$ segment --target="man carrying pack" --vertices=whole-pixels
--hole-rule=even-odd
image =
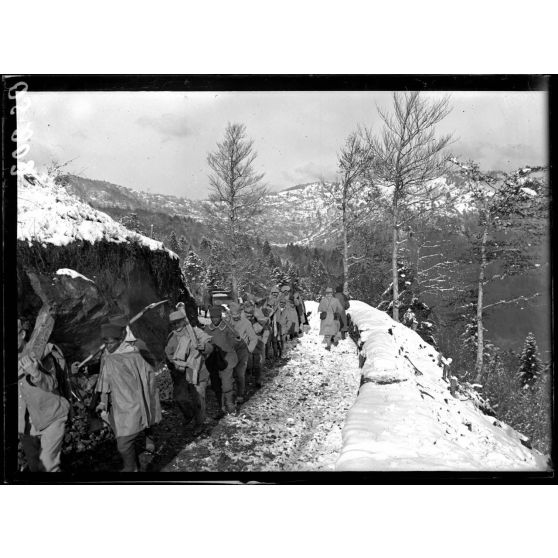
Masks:
[[[238,362],[238,357],[234,347],[237,342],[236,337],[231,327],[222,318],[222,314],[223,310],[221,306],[212,306],[209,311],[211,322],[205,330],[211,338],[211,342],[218,347],[224,354],[224,358],[226,362],[226,368],[219,371],[219,375],[221,382],[222,397],[221,398],[221,407],[223,412],[233,414],[236,410],[234,399],[233,384],[233,371]]]
[[[330,351],[332,342],[336,346],[338,345],[338,341],[340,326],[340,315],[342,308],[340,303],[337,299],[333,297],[333,291],[331,287],[325,289],[325,295],[321,300],[318,307],[318,311],[320,314],[320,335],[324,335],[324,340],[326,344],[326,350]]]
[[[51,359],[58,358],[54,353],[53,345],[48,344],[40,363],[32,356],[23,354],[29,327],[22,319],[18,319],[18,351],[20,355],[18,362],[18,429],[30,472],[59,472],[61,452],[66,423],[70,407],[68,400],[59,394],[55,364]]]
[[[172,331],[168,338],[165,352],[169,369],[173,382],[173,397],[188,423],[194,417],[194,436],[202,433],[206,417],[206,390],[209,378],[209,374],[203,359],[213,351],[213,346],[209,335],[197,327],[188,328],[184,310],[180,308],[169,315]]]
[[[251,353],[255,350],[259,340],[252,325],[243,313],[241,307],[238,303],[231,303],[230,308],[231,325],[240,339],[236,342],[235,347],[238,357],[238,362],[233,371],[237,385],[236,404],[244,402],[245,392],[245,374],[249,357]]]
[[[290,338],[290,333],[292,329],[293,323],[293,316],[291,311],[287,307],[287,302],[282,295],[279,300],[279,308],[276,314],[276,318],[277,322],[280,327],[281,335],[281,344],[285,347]]]
[[[262,361],[264,355],[265,347],[269,334],[269,329],[267,326],[269,321],[264,315],[260,309],[256,308],[252,302],[247,301],[244,305],[244,314],[246,318],[251,324],[256,334],[258,341],[254,351],[250,354],[248,362],[248,368],[252,373],[254,377],[255,385],[257,389],[261,388]]]

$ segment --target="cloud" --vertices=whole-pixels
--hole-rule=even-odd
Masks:
[[[313,162],[309,162],[305,164],[297,167],[292,172],[284,171],[282,173],[283,178],[289,182],[297,184],[320,181],[321,180],[330,181],[335,179],[335,169],[326,165],[321,165]]]
[[[85,140],[89,139],[89,136],[81,130],[78,130],[74,132],[70,135],[74,138]]]
[[[177,137],[186,137],[192,135],[192,131],[184,119],[175,115],[166,112],[159,117],[143,116],[137,119],[135,122],[141,126],[153,129],[164,136],[164,141]]]
[[[546,153],[537,145],[522,143],[513,143],[477,141],[466,141],[455,145],[453,151],[459,154],[462,158],[471,159],[477,162],[486,170],[501,170],[508,171],[513,170],[525,164],[545,164],[546,160]]]

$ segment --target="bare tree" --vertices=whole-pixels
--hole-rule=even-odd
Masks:
[[[548,211],[545,180],[537,178],[535,173],[546,172],[546,167],[526,167],[513,173],[503,173],[499,176],[494,174],[481,172],[475,162],[464,164],[452,159],[466,178],[471,203],[478,212],[480,230],[476,235],[468,234],[474,245],[478,261],[475,326],[476,341],[475,382],[481,383],[484,365],[484,315],[487,310],[500,305],[524,302],[536,297],[541,293],[501,300],[486,305],[484,301],[485,288],[488,283],[521,273],[534,266],[535,255],[530,240],[542,235],[545,228],[545,221],[539,217]],[[503,269],[498,273],[491,275],[487,273],[489,264],[497,259]],[[507,233],[497,240],[494,235],[499,231]],[[521,232],[515,235],[506,234],[514,229]]]
[[[456,300],[465,289],[458,264],[465,257],[456,255],[455,239],[461,234],[460,219],[456,214],[454,202],[457,196],[452,196],[438,205],[435,211],[431,211],[416,219],[412,226],[407,228],[407,243],[400,248],[402,253],[414,268],[415,274],[414,290],[417,297],[427,296],[439,302],[443,301]]]
[[[398,262],[398,256],[400,241],[400,230],[415,216],[433,208],[436,200],[443,195],[432,181],[444,174],[446,167],[446,158],[443,154],[451,139],[450,134],[437,138],[435,132],[435,126],[445,118],[450,111],[448,97],[434,103],[424,99],[419,92],[395,92],[393,98],[393,114],[388,114],[379,110],[380,116],[384,123],[384,130],[378,138],[367,132],[374,158],[374,174],[379,182],[391,189],[391,197],[389,209],[392,225],[392,269],[393,319],[399,321]]]
[[[209,203],[207,207],[212,223],[222,237],[226,248],[223,253],[226,259],[223,263],[229,273],[234,299],[238,300],[238,284],[242,252],[239,248],[242,244],[241,240],[254,229],[253,218],[262,212],[262,199],[268,192],[262,181],[265,174],[256,172],[254,165],[257,154],[253,147],[253,140],[247,138],[244,124],[228,123],[223,141],[217,144],[217,149],[206,157],[211,171],[209,175],[210,187]]]
[[[363,197],[364,190],[367,186],[366,177],[371,163],[372,151],[371,144],[363,140],[361,133],[353,132],[348,137],[338,156],[339,180],[329,184],[326,188],[331,195],[331,199],[336,208],[341,212],[343,268],[343,291],[345,295],[349,296],[349,285],[350,259],[361,260],[350,254],[350,244],[349,237],[352,224],[356,223],[359,211],[363,209],[359,204]]]

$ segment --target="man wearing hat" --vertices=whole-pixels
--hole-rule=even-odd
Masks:
[[[203,430],[206,417],[206,390],[209,377],[209,373],[204,363],[204,357],[210,354],[214,349],[209,335],[197,327],[187,328],[187,315],[182,307],[170,314],[169,318],[172,330],[168,338],[165,352],[169,369],[173,382],[173,398],[188,423],[194,417],[194,435],[200,434]]]
[[[269,334],[269,329],[266,329],[269,321],[265,316],[262,311],[251,302],[248,301],[244,303],[244,314],[246,318],[251,324],[258,339],[257,345],[254,350],[249,356],[247,369],[251,371],[254,377],[256,388],[261,388],[261,375],[262,361],[265,349],[265,344]]]
[[[292,339],[295,337],[298,337],[299,331],[299,321],[298,314],[295,307],[294,297],[291,293],[286,299],[286,306],[289,316],[291,324],[289,332],[289,338]]]
[[[279,308],[279,302],[280,290],[279,286],[272,286],[270,289],[270,293],[262,309],[264,316],[268,318],[268,322],[269,335],[265,346],[266,358],[272,359],[280,355],[280,342],[278,328],[276,319],[276,315]]]
[[[293,324],[292,319],[292,313],[287,307],[287,302],[284,296],[282,294],[279,299],[279,308],[276,314],[276,319],[281,331],[281,340],[283,347],[290,337],[290,332]]]
[[[118,449],[123,461],[123,472],[136,472],[138,468],[137,455],[135,449],[135,441],[143,431],[161,420],[161,410],[158,392],[152,367],[143,359],[135,345],[126,341],[126,329],[120,325],[111,322],[101,325],[101,337],[106,349],[102,356],[99,376],[95,390],[100,393],[100,402],[96,410],[107,415],[115,435]]]
[[[303,326],[308,324],[304,302],[300,293],[298,289],[295,288],[293,295],[293,302],[297,313],[298,323],[298,332],[301,333],[304,331]]]
[[[278,307],[278,302],[280,291],[279,287],[278,286],[274,286],[270,288],[270,293],[266,301],[265,306],[270,308],[272,310],[270,311],[275,311]]]
[[[288,298],[291,290],[289,285],[283,285],[280,289],[282,295],[286,298]]]
[[[320,335],[324,335],[324,340],[326,344],[326,350],[331,350],[331,344],[337,345],[340,328],[340,323],[339,319],[342,308],[340,303],[337,299],[333,297],[333,289],[329,287],[325,290],[325,295],[319,303],[318,311],[320,314]]]
[[[29,470],[33,472],[60,472],[60,460],[66,422],[70,407],[68,400],[60,395],[54,359],[58,358],[49,342],[40,363],[33,357],[24,353],[29,326],[26,321],[18,318],[18,350],[19,354],[18,365],[18,429]]]
[[[218,347],[224,352],[227,365],[225,369],[219,371],[222,392],[221,405],[223,412],[230,413],[234,413],[236,409],[233,390],[233,370],[238,362],[238,357],[234,347],[237,341],[234,331],[222,318],[223,310],[221,306],[212,306],[210,309],[210,315],[211,323],[206,327],[206,331],[211,338],[211,342]]]
[[[243,314],[241,306],[237,303],[232,302],[230,306],[230,310],[231,324],[236,333],[240,338],[235,344],[235,349],[238,356],[238,362],[233,371],[237,386],[236,403],[242,403],[245,395],[245,374],[249,356],[255,349],[259,340],[252,325]]]

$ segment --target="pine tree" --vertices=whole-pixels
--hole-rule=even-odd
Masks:
[[[176,234],[174,230],[172,230],[168,238],[167,245],[167,246],[170,250],[178,255],[180,252],[180,246],[176,236]]]
[[[199,247],[202,254],[204,254],[208,255],[210,252],[212,248],[212,242],[204,236],[201,240],[200,243]]]
[[[544,175],[538,179],[535,175],[546,170],[542,167],[526,167],[513,173],[484,173],[479,170],[479,165],[471,161],[465,165],[456,160],[452,159],[466,179],[467,192],[478,213],[477,232],[468,232],[465,228],[465,233],[471,240],[478,266],[476,298],[477,340],[477,353],[475,366],[476,382],[481,383],[483,374],[484,332],[483,323],[486,311],[499,305],[516,303],[534,298],[540,293],[508,299],[504,298],[487,305],[485,301],[485,291],[490,281],[501,280],[508,276],[521,274],[533,266],[537,258],[536,253],[531,246],[532,238],[536,238],[545,230],[544,219],[548,212],[546,197],[546,181]],[[490,272],[490,264],[498,258],[501,269],[496,273]]]
[[[124,216],[120,219],[120,223],[128,229],[134,232],[141,234],[142,231],[140,222],[138,217],[136,213],[131,213],[131,214]]]
[[[211,265],[208,265],[204,277],[203,282],[209,291],[216,290],[221,288],[219,271]]]
[[[287,278],[289,284],[296,287],[298,285],[299,281],[299,273],[297,268],[293,263],[289,262],[287,268],[286,272]]]
[[[200,283],[203,279],[206,271],[204,261],[192,250],[190,250],[186,259],[183,266],[183,272],[186,278],[189,283]]]
[[[280,267],[275,267],[272,272],[273,281],[280,287],[281,287],[288,284],[289,280],[287,275],[284,270]]]
[[[184,235],[181,235],[179,242],[180,250],[181,254],[188,254],[191,249],[191,244],[190,246]]]
[[[529,386],[533,386],[540,375],[543,368],[538,348],[534,334],[530,332],[526,337],[520,358],[519,377],[522,387]]]
[[[217,144],[217,149],[206,157],[210,168],[209,181],[210,189],[209,204],[204,206],[212,227],[222,238],[226,248],[222,253],[221,267],[230,279],[233,300],[238,300],[239,284],[247,264],[243,256],[241,242],[244,236],[255,231],[254,217],[263,211],[263,200],[267,192],[263,180],[264,174],[257,172],[255,162],[257,154],[254,148],[254,142],[247,137],[246,128],[243,124],[228,123],[223,141]]]
[[[318,259],[314,259],[311,264],[310,283],[310,287],[312,295],[316,297],[322,293],[328,285],[329,277],[322,261]]]

